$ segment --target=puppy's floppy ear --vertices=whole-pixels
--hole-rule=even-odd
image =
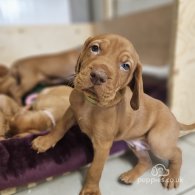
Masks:
[[[141,97],[143,93],[143,87],[142,70],[142,66],[140,62],[138,60],[137,66],[134,72],[133,79],[132,77],[133,82],[132,91],[133,92],[132,97],[130,101],[130,104],[133,109],[134,110],[138,110],[140,105],[140,102],[142,97]]]
[[[75,68],[75,72],[76,74],[80,72],[81,61],[82,49],[78,57]]]
[[[92,38],[93,37],[89,37],[85,42],[81,50],[79,57],[78,57],[75,69],[75,72],[78,73],[80,72],[81,60],[83,57],[85,52],[84,52],[86,48],[89,44]]]

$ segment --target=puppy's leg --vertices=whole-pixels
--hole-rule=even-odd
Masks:
[[[51,132],[46,135],[40,136],[39,136],[32,141],[32,148],[35,150],[37,150],[37,153],[41,153],[46,151],[51,148],[55,146],[58,141],[62,138],[64,134],[64,130],[63,125],[64,124],[62,120],[60,120],[56,125],[56,127],[55,128],[51,130]]]
[[[126,184],[132,184],[134,182],[149,169],[152,165],[152,163],[149,154],[147,150],[137,150],[133,148],[131,148],[133,152],[136,156],[138,158],[138,162],[136,166],[132,169],[122,174],[119,179]]]
[[[64,135],[75,123],[75,119],[71,109],[69,107],[62,119],[58,121],[55,128],[50,131],[51,132],[46,135],[42,136],[38,136],[37,138],[33,140],[32,145],[32,147],[35,151],[36,149],[38,153],[43,152],[44,152],[52,147],[54,147],[56,144]]]
[[[171,189],[176,188],[179,186],[180,182],[179,175],[180,177],[180,170],[182,162],[182,154],[181,150],[177,147],[173,149],[173,154],[171,158],[169,160],[169,165],[168,170],[169,168],[169,174],[165,176],[162,176],[161,180],[162,184],[165,188]]]
[[[171,129],[167,127],[168,128],[164,128],[160,127],[162,128],[156,128],[155,130],[151,130],[148,136],[148,141],[150,145],[152,152],[158,157],[164,160],[169,160],[169,164],[167,172],[168,174],[169,175],[165,174],[161,179],[162,184],[165,188],[170,189],[176,188],[178,187],[180,182],[179,178],[180,174],[180,170],[182,162],[182,153],[180,149],[176,146],[177,144],[178,135],[179,130],[176,128]],[[167,129],[165,130],[162,129]]]
[[[109,154],[110,149],[112,145],[112,141],[108,142],[103,142],[96,140],[92,140],[94,149],[94,158],[88,171],[85,183],[80,193],[80,195],[101,195],[101,193],[99,189],[99,183],[104,165],[107,158]]]

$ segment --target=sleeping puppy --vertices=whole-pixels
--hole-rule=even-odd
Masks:
[[[4,139],[5,138],[5,134],[10,130],[10,121],[13,116],[20,110],[20,106],[12,99],[9,97],[5,95],[0,95],[0,139]]]
[[[20,98],[39,83],[49,84],[59,84],[66,81],[64,78],[75,73],[75,66],[79,53],[80,52],[76,49],[72,50],[59,53],[43,55],[31,57],[24,58],[17,61],[12,65],[11,70],[13,75],[16,79],[20,88]]]
[[[27,135],[31,133],[40,133],[40,131],[48,130],[52,130],[56,128],[63,128],[61,121],[65,112],[66,112],[67,108],[69,105],[69,96],[72,90],[70,87],[63,86],[59,86],[57,87],[51,87],[44,90],[39,94],[37,98],[31,106],[30,109],[23,109],[18,112],[13,118],[11,124],[11,129],[10,133],[17,136],[18,137],[22,137]]]
[[[11,74],[9,68],[5,67],[7,66],[1,65],[0,66],[0,93],[5,94],[11,97],[16,100],[19,104],[21,104],[21,100],[19,96],[20,96],[19,93],[19,89],[17,83],[15,79]]]

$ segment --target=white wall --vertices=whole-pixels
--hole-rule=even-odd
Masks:
[[[132,12],[130,13],[136,12],[142,10],[150,9],[151,8],[163,5],[174,2],[172,1],[174,0],[114,0],[112,1],[116,1],[117,11],[117,15],[121,15],[126,14]]]
[[[70,24],[71,21],[69,0],[0,0],[0,25],[31,25],[37,24],[35,25],[44,24]]]
[[[173,2],[175,0],[112,0],[114,11],[114,16],[120,16],[126,14],[148,9],[168,4]],[[94,18],[96,21],[105,19],[104,18],[104,1],[106,0],[90,0],[93,2]]]

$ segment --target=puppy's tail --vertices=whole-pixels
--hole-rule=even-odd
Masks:
[[[195,130],[195,123],[188,125],[178,122],[179,125],[181,130],[184,131],[191,130]]]
[[[195,123],[187,125],[179,122],[178,123],[180,127],[180,131],[181,129],[179,136],[180,137],[185,136],[183,135],[191,134],[189,133],[195,132]]]

